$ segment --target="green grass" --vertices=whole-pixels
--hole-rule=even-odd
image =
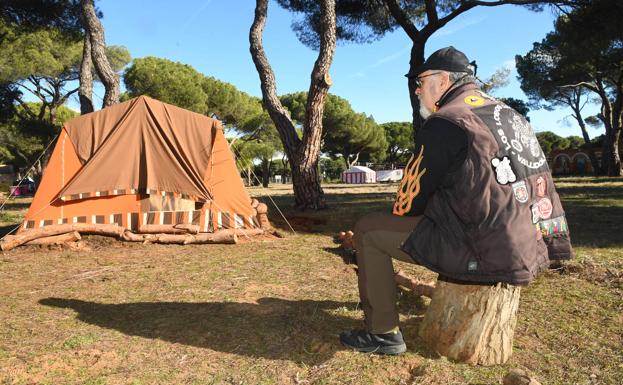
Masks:
[[[88,334],[86,335],[82,335],[72,336],[65,340],[61,346],[65,349],[75,349],[87,346],[95,342],[96,338],[94,335]]]
[[[1,214],[0,212],[0,222],[11,223],[17,223],[22,217],[21,215],[12,213],[6,213],[2,212]]]
[[[623,180],[608,178],[565,178],[556,181],[567,214],[577,258],[560,268],[546,272],[522,291],[512,359],[505,365],[483,368],[454,363],[435,356],[416,335],[428,302],[405,291],[398,297],[402,328],[410,351],[396,358],[352,353],[340,346],[336,335],[342,330],[361,326],[362,314],[359,308],[355,275],[332,238],[338,231],[352,228],[358,218],[370,211],[390,209],[396,186],[324,186],[330,209],[318,212],[295,212],[291,208],[293,201],[289,188],[278,185],[269,191],[298,233],[288,233],[286,222],[272,209],[273,222],[288,236],[284,239],[232,245],[197,245],[177,246],[122,243],[103,237],[85,237],[88,248],[78,251],[24,247],[0,254],[0,383],[21,384],[358,384],[498,384],[511,368],[524,368],[544,384],[620,384],[623,377],[623,239],[619,231],[623,210]],[[401,262],[399,267],[414,276],[429,279],[435,275],[422,268]],[[28,204],[24,200],[11,207],[19,221]],[[262,195],[262,189],[253,189],[252,194]]]

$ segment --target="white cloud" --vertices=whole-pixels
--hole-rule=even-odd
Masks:
[[[379,67],[396,60],[402,57],[406,54],[411,51],[411,45],[408,45],[403,48],[393,53],[387,55],[379,59],[372,64],[365,67],[359,71],[352,74],[350,77],[355,77],[360,78],[365,77],[366,70]]]
[[[208,0],[199,7],[199,8],[195,10],[192,14],[183,24],[180,30],[182,31],[186,30],[189,25],[200,16],[202,12],[206,10],[212,1],[213,0]]]
[[[399,58],[403,56],[411,50],[411,45],[407,45],[402,49],[394,53],[388,55],[378,60],[373,64],[368,67],[369,68],[375,68],[387,63],[394,61]]]
[[[436,37],[447,36],[451,35],[470,26],[481,23],[488,17],[483,15],[479,17],[468,19],[461,22],[455,24],[451,24],[442,28],[435,33]]]

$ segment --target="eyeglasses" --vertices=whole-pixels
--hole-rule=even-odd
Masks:
[[[436,72],[427,75],[421,76],[416,77],[414,82],[417,89],[422,87],[422,79],[424,78],[438,74],[442,73],[440,72]]]

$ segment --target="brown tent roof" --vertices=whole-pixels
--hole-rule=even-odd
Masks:
[[[131,189],[177,193],[193,196],[199,200],[206,201],[212,199],[212,194],[203,181],[211,158],[215,130],[219,127],[220,121],[142,96],[123,103],[73,119],[64,125],[83,167],[61,192],[59,196],[70,196],[101,191],[124,190],[129,194]]]

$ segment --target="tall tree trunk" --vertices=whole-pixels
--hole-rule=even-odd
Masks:
[[[299,139],[289,113],[283,106],[277,97],[275,76],[264,51],[262,41],[262,35],[266,20],[268,9],[268,0],[256,0],[255,17],[249,33],[250,51],[260,78],[263,98],[263,102],[278,131],[291,165],[295,200],[296,206],[300,209],[318,209],[326,207],[324,196],[320,183],[320,176],[318,172],[318,164],[320,152],[320,142],[322,134],[322,120],[325,98],[332,81],[328,73],[332,60],[336,42],[336,31],[335,0],[323,0],[321,6],[321,37],[319,53],[312,72],[304,122],[303,139]]]
[[[266,159],[262,159],[262,184],[264,188],[267,188],[269,185],[270,168],[270,164]]]
[[[85,33],[83,51],[83,55],[80,70],[80,80],[79,95],[81,114],[83,115],[94,111],[94,108],[92,98],[92,93],[93,83],[92,72],[93,62],[92,64],[91,42],[89,33]]]
[[[567,98],[567,104],[571,107],[573,111],[573,115],[577,122],[580,127],[582,134],[584,140],[591,164],[592,169],[595,176],[599,175],[601,171],[593,146],[591,144],[589,135],[581,112],[582,108],[581,104],[582,90],[580,89],[576,90],[574,89],[573,93],[572,98]]]
[[[598,160],[593,147],[590,141],[590,138],[584,124],[581,125],[582,133],[584,139],[591,164],[593,175],[596,176],[600,174],[600,169]]]
[[[324,198],[324,193],[320,185],[320,175],[318,171],[318,160],[312,163],[297,162],[297,164],[292,166],[292,179],[296,206],[302,209],[308,208],[313,209],[319,209],[326,208],[326,204]]]
[[[52,126],[55,126],[56,124],[57,117],[57,113],[59,105],[58,105],[54,103],[49,106],[49,121]]]
[[[622,176],[621,161],[618,149],[620,136],[614,129],[611,128],[607,129],[603,146],[602,163],[602,167],[606,175],[611,176]]]
[[[85,33],[89,34],[91,45],[91,55],[94,66],[98,76],[104,85],[105,89],[103,108],[119,103],[119,79],[116,73],[112,69],[106,56],[106,49],[104,33],[104,29],[97,16],[95,10],[93,0],[82,0],[82,14],[84,23]]]
[[[600,78],[596,83],[598,93],[602,101],[600,118],[604,125],[606,131],[604,139],[602,157],[602,170],[605,175],[612,176],[621,176],[622,172],[621,167],[621,161],[618,149],[618,145],[621,127],[616,114],[613,110],[613,106],[603,85]]]
[[[412,116],[413,130],[412,134],[414,144],[417,132],[423,124],[424,120],[420,114],[420,104],[418,96],[416,93],[415,79],[409,77],[408,82],[408,88],[410,100],[412,108]],[[424,57],[425,41],[414,42],[411,51],[410,66],[410,70],[419,66],[424,63],[425,59]]]

